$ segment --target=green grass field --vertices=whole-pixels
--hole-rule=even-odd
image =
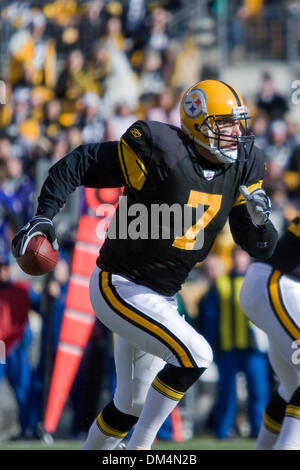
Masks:
[[[250,439],[240,438],[224,440],[219,441],[213,438],[205,437],[200,437],[202,438],[193,439],[179,443],[171,442],[163,442],[161,441],[154,444],[153,450],[254,450],[255,446],[255,439]],[[61,441],[57,440],[52,444],[47,444],[35,441],[20,441],[16,442],[4,441],[0,442],[0,450],[69,450],[80,450],[82,443],[77,441]]]

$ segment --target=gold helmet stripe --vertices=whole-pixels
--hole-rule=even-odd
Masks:
[[[226,83],[222,81],[219,81],[225,85],[230,89],[234,96],[236,100],[237,104],[237,106],[242,106],[242,104],[238,95],[236,91],[236,90]]]

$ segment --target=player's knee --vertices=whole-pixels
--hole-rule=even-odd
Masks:
[[[198,368],[208,368],[211,364],[213,360],[213,352],[211,347],[204,337],[200,334],[196,334],[191,337],[190,344],[192,355],[196,363]]]
[[[120,434],[129,432],[136,423],[139,417],[132,414],[125,413],[119,410],[115,405],[113,401],[109,402],[96,419],[99,427],[103,427],[107,433],[109,429],[119,432]]]
[[[266,428],[271,432],[275,433],[279,433],[284,417],[287,403],[279,394],[276,389],[272,394],[267,404],[264,412],[263,421]]]
[[[176,367],[175,365],[167,364],[157,375],[152,384],[158,391],[168,396],[168,392],[170,394],[170,398],[177,400],[180,400],[186,391],[196,382],[206,369],[205,367],[199,368]]]

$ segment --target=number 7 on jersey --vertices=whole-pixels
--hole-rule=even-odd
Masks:
[[[189,228],[182,237],[176,237],[172,245],[174,247],[184,250],[192,250],[196,249],[195,246],[199,232],[205,228],[215,216],[218,212],[221,206],[222,196],[218,194],[214,194],[202,193],[191,189],[187,205],[188,206],[195,208],[200,204],[204,206],[208,206],[201,216],[194,225]]]

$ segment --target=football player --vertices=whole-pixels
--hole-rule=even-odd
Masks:
[[[126,449],[150,449],[159,428],[190,386],[194,383],[212,362],[212,352],[208,343],[178,314],[175,295],[195,264],[205,259],[216,237],[228,219],[234,240],[253,257],[263,260],[271,256],[277,241],[277,233],[269,219],[270,202],[262,187],[264,164],[262,153],[254,146],[253,135],[249,135],[247,129],[248,112],[239,93],[232,86],[220,81],[208,80],[197,83],[186,91],[181,100],[181,128],[157,122],[137,121],[127,130],[119,141],[80,146],[54,165],[50,170],[40,193],[36,215],[13,240],[13,252],[15,256],[24,251],[29,239],[36,233],[44,233],[55,246],[57,245],[52,219],[64,204],[69,194],[79,185],[97,188],[126,186],[112,223],[118,228],[116,236],[110,236],[109,230],[90,281],[90,297],[96,316],[109,328],[116,333],[115,352],[117,384],[113,399],[99,414],[90,428],[84,449],[114,449],[134,425],[134,430]],[[190,218],[190,224],[182,223],[180,233],[173,216],[166,225],[157,214],[157,208],[175,206],[186,210]],[[146,220],[151,232],[147,237],[130,233],[132,214],[138,207],[147,214]],[[239,189],[243,184],[251,194],[251,201],[245,200]],[[124,236],[124,223],[129,230]]]
[[[263,420],[257,442],[257,448],[262,450],[279,449],[293,450],[300,449],[300,301],[300,210],[298,216],[294,219],[280,239],[272,257],[266,262],[253,262],[248,269],[241,292],[241,302],[245,312],[251,321],[267,333],[269,341],[269,356],[271,364],[279,380],[279,385],[266,407]]]

